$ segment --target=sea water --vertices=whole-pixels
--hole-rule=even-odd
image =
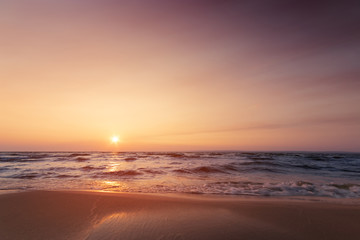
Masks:
[[[360,153],[330,153],[296,152],[0,152],[0,190],[97,190],[119,192],[215,194],[229,195],[286,196],[322,196],[340,198],[360,198]]]

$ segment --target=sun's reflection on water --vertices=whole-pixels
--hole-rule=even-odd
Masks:
[[[100,188],[105,191],[114,191],[119,192],[128,191],[129,189],[128,183],[127,185],[126,183],[119,181],[114,181],[104,180],[99,182]]]

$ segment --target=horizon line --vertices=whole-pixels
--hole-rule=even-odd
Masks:
[[[145,151],[140,151],[142,150],[136,151],[131,150],[127,151],[117,151],[103,150],[105,151],[99,150],[61,150],[58,151],[52,150],[0,150],[0,153],[4,153],[9,152],[7,153],[16,152],[25,152],[23,153],[30,152],[95,152],[93,153],[98,152],[115,153],[113,152],[120,153],[134,153],[138,152],[149,153],[158,153],[156,152],[162,153],[183,152],[183,153],[204,152],[252,152],[265,153],[278,152],[299,153],[355,153],[360,154],[360,151],[356,151],[336,150],[191,150],[193,151],[183,150],[176,151],[172,150],[166,151],[167,150]]]

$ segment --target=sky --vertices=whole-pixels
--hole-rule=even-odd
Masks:
[[[0,151],[181,151],[209,150],[270,151],[360,151],[360,1],[312,1],[276,0],[272,1],[182,0],[165,1],[145,0],[119,1],[111,0],[0,0]],[[120,142],[116,144],[110,142],[112,136],[119,136]]]

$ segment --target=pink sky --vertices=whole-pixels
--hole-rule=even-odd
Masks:
[[[0,2],[0,110],[0,151],[37,150],[118,150],[124,151],[193,150],[292,150],[360,151],[360,59],[360,36],[357,29],[360,24],[359,6],[327,1],[327,4],[281,1],[175,1],[115,1],[107,0],[73,1],[37,0],[31,1],[5,0]],[[109,142],[114,134],[122,140],[117,146]]]

